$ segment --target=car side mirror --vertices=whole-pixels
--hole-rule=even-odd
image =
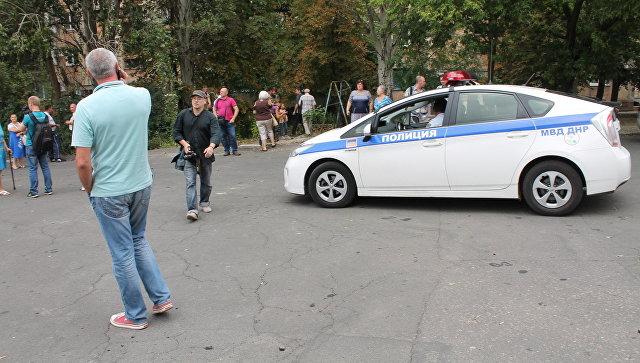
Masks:
[[[372,133],[371,130],[371,125],[370,123],[366,125],[363,131],[363,141],[366,142],[370,140],[371,138]]]
[[[364,127],[363,134],[366,138],[368,136],[369,138],[372,134],[371,129],[371,124],[369,123]]]

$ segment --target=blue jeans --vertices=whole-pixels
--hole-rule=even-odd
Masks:
[[[196,164],[187,160],[185,164],[184,173],[186,181],[186,195],[187,211],[198,211],[196,200],[197,200],[196,187],[196,180],[198,172]],[[203,158],[199,160],[201,165],[200,170],[200,192],[199,205],[202,207],[211,205],[209,201],[212,188],[211,176],[212,174],[212,159],[207,159]]]
[[[222,136],[222,140],[225,152],[237,152],[238,148],[236,134],[235,124],[227,122],[221,123],[218,124],[221,126]]]
[[[119,288],[127,319],[137,323],[145,322],[147,318],[146,306],[139,285],[141,280],[150,299],[156,304],[161,304],[170,299],[170,292],[161,274],[154,254],[145,236],[146,222],[151,190],[151,186],[139,191],[115,197],[90,197],[90,201],[103,234],[107,242],[112,258],[113,272]]]
[[[34,151],[32,146],[26,146],[26,152],[29,170],[30,193],[36,195],[38,194],[38,177],[37,168],[39,164],[43,174],[45,186],[45,192],[52,192],[52,181],[50,169],[48,163],[47,154],[40,155],[36,155]]]

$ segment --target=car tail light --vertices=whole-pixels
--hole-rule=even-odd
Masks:
[[[616,147],[620,147],[621,143],[618,131],[619,129],[619,121],[618,121],[614,111],[612,109],[608,109],[602,112],[593,118],[592,122],[603,136],[607,140],[611,146]]]

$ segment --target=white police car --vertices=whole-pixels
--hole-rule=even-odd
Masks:
[[[487,85],[439,89],[415,95],[393,103],[353,124],[324,133],[305,142],[291,154],[284,169],[285,189],[294,194],[307,194],[322,207],[345,207],[357,196],[487,198],[522,198],[535,212],[546,215],[563,215],[572,212],[579,204],[584,196],[612,192],[630,178],[630,153],[620,144],[619,123],[612,108],[587,100],[532,87]]]

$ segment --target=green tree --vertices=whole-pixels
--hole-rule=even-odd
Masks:
[[[519,8],[526,10],[514,21],[510,31],[506,33],[503,40],[504,48],[500,57],[503,79],[512,83],[522,83],[535,73],[534,84],[568,92],[576,92],[578,87],[591,79],[604,79],[611,78],[620,82],[630,80],[637,71],[638,59],[638,42],[640,38],[637,27],[632,26],[640,21],[639,2],[594,0],[587,2],[580,0],[566,0],[560,1],[542,0],[523,2]]]
[[[375,72],[375,63],[367,43],[362,37],[364,31],[363,24],[355,19],[355,14],[352,10],[358,5],[356,0],[294,0],[291,4],[290,22],[287,24],[286,31],[293,45],[290,51],[286,53],[289,59],[285,83],[290,88],[302,84],[313,89],[323,90],[328,88],[331,80],[354,80],[358,79],[373,80]]]
[[[38,1],[18,1],[14,2],[0,2],[0,15],[3,19],[0,29],[0,81],[3,86],[0,90],[0,110],[4,122],[10,113],[19,113],[22,105],[26,105],[26,100],[28,96],[33,94],[46,95],[50,94],[49,79],[47,72],[46,59],[50,51],[49,32],[44,23],[42,17],[32,11],[38,5]]]

